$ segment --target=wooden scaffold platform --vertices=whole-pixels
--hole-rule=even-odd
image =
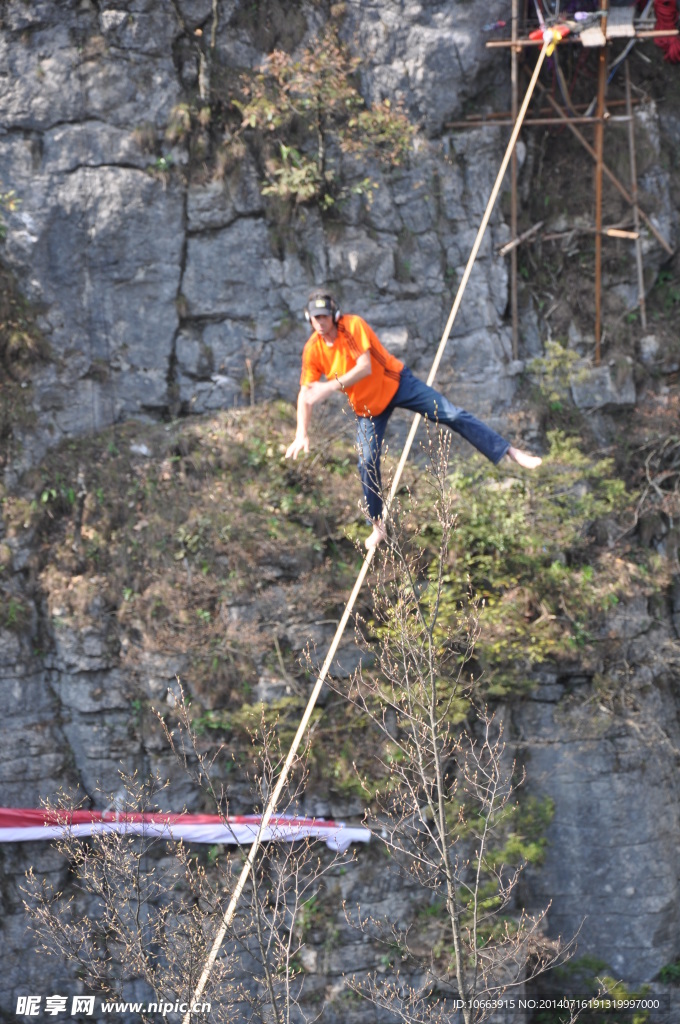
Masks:
[[[599,0],[599,8],[592,11],[574,11],[574,4],[558,0],[512,0],[510,38],[494,38],[485,43],[489,49],[509,49],[511,60],[511,111],[469,117],[446,125],[454,129],[514,125],[518,115],[520,58],[529,56],[531,49],[542,46],[545,31],[558,31],[562,38],[560,46],[578,46],[584,51],[597,50],[597,87],[595,96],[589,104],[572,104],[562,76],[560,83],[560,103],[539,80],[537,92],[542,98],[543,106],[524,119],[523,127],[567,127],[590,156],[594,165],[594,214],[592,230],[595,240],[594,289],[595,293],[594,356],[597,365],[601,359],[602,319],[602,244],[604,238],[628,239],[634,244],[638,284],[638,303],[642,327],[646,329],[645,292],[642,257],[642,230],[648,230],[669,255],[674,255],[670,244],[638,203],[637,173],[632,90],[627,56],[637,43],[654,39],[660,46],[673,46],[671,60],[680,59],[679,28],[654,27],[654,0],[649,0],[641,12],[636,4],[615,5],[608,0]],[[519,318],[518,307],[518,250],[520,245],[540,237],[547,242],[558,235],[541,234],[542,222],[518,234],[518,156],[513,152],[510,167],[511,197],[510,221],[511,241],[499,251],[510,256],[512,339],[514,358],[518,355]],[[606,124],[627,126],[630,175],[630,182],[626,186],[604,161],[604,132]],[[604,178],[619,192],[631,209],[633,224],[628,228],[602,225]],[[625,97],[607,102],[607,83],[621,65],[625,73]],[[499,22],[486,30],[507,30],[506,22]],[[583,132],[593,129],[592,145]],[[676,0],[656,0],[657,4],[674,4]],[[555,73],[561,76],[556,50]],[[614,57],[613,46],[621,49]]]

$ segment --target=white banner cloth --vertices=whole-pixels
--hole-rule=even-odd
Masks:
[[[40,840],[63,839],[65,835],[84,836],[108,832],[126,833],[199,843],[250,845],[257,836],[261,819],[258,815],[222,817],[207,815],[173,814],[149,814],[89,811],[49,811],[33,809],[0,808],[0,842],[19,842]],[[294,841],[308,837],[322,839],[330,849],[343,852],[353,843],[370,841],[370,832],[367,828],[349,827],[343,823],[314,818],[310,819],[291,816],[277,816],[271,818],[261,837],[262,841]]]

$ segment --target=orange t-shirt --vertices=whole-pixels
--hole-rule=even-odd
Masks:
[[[333,345],[328,345],[321,336],[314,332],[305,345],[302,358],[301,386],[309,385],[324,376],[330,381],[354,368],[361,353],[368,351],[371,357],[371,374],[345,389],[354,411],[360,416],[376,416],[383,412],[396,393],[404,364],[385,349],[370,326],[357,315],[343,315],[337,323],[338,333]]]

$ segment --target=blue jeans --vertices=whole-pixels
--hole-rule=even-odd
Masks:
[[[434,423],[445,426],[458,433],[496,465],[510,449],[510,443],[487,425],[469,413],[455,406],[446,398],[425,383],[416,378],[408,368],[404,367],[401,373],[398,389],[392,401],[382,413],[374,417],[358,417],[357,448],[359,455],[359,468],[363,490],[370,518],[374,520],[381,516],[383,507],[380,465],[381,448],[386,427],[394,408],[404,408],[419,414]]]

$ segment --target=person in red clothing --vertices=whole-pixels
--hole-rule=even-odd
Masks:
[[[516,448],[487,425],[469,413],[455,406],[437,391],[415,377],[405,365],[385,349],[370,326],[360,316],[341,314],[332,296],[324,290],[316,290],[310,295],[305,313],[314,331],[303,349],[301,378],[297,406],[297,427],[295,439],[286,451],[286,458],[297,458],[299,452],[309,452],[309,430],[313,406],[338,391],[345,392],[357,417],[357,443],[360,475],[372,531],[365,543],[369,549],[381,543],[387,537],[383,514],[380,457],[383,438],[389,417],[395,408],[406,408],[457,432],[496,465],[505,455],[524,468],[533,469],[540,465],[541,458]]]

